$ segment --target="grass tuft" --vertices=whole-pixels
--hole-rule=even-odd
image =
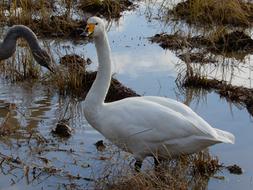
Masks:
[[[253,21],[253,5],[251,1],[246,2],[241,0],[188,0],[177,4],[174,9],[168,12],[171,13],[176,17],[181,19],[185,19],[188,23],[193,24],[212,25],[216,24],[220,25],[224,25],[239,26],[246,27],[251,26],[251,22]]]
[[[220,170],[222,166],[219,163],[218,158],[210,156],[210,154],[206,152],[200,152],[200,153],[187,156],[183,156],[179,158],[168,161],[162,162],[158,168],[154,169],[150,169],[143,171],[139,173],[131,173],[124,176],[126,172],[123,172],[122,176],[115,176],[105,187],[101,187],[101,189],[119,190],[128,189],[144,190],[148,189],[166,189],[175,190],[200,189],[205,189],[208,183],[208,180],[215,175],[216,172]]]
[[[30,48],[26,48],[25,46],[28,46],[26,42],[25,41],[20,39],[19,44],[23,47],[19,49],[18,49],[16,53],[12,56],[12,58],[2,62],[0,65],[0,70],[2,78],[3,77],[11,82],[18,82],[26,80],[35,80],[40,78],[42,73],[41,72],[40,66],[38,65],[34,59],[31,51]]]
[[[132,6],[133,8],[133,3],[127,0],[80,0],[79,7],[81,9],[85,12],[89,12],[94,14],[96,15],[100,15],[102,12],[104,16],[111,19],[112,18],[119,18],[121,15],[122,11],[127,10],[129,10]]]

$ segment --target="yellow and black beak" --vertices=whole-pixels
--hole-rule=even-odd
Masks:
[[[85,29],[85,31],[80,35],[83,36],[88,37],[92,35],[95,29],[95,24],[91,23],[88,23]]]

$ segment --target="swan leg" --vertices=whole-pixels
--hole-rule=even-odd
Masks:
[[[142,164],[142,160],[136,160],[135,164],[134,164],[135,166],[135,170],[138,172],[140,172]]]

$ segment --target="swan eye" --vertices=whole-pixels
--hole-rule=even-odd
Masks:
[[[95,25],[98,25],[98,23],[95,23]]]

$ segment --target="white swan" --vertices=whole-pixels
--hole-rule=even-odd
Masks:
[[[107,138],[123,149],[133,154],[136,160],[135,165],[137,170],[140,168],[143,160],[146,156],[153,156],[156,164],[158,159],[164,159],[174,157],[183,154],[188,154],[197,152],[211,145],[222,142],[227,143],[234,143],[234,138],[233,134],[212,127],[203,119],[199,116],[187,106],[179,102],[171,99],[153,96],[127,98],[122,100],[109,103],[104,103],[105,96],[107,94],[111,79],[111,52],[105,28],[104,22],[98,17],[92,17],[88,19],[86,30],[89,36],[94,38],[99,64],[96,78],[91,88],[86,97],[84,105],[84,113],[87,120],[90,124]]]

